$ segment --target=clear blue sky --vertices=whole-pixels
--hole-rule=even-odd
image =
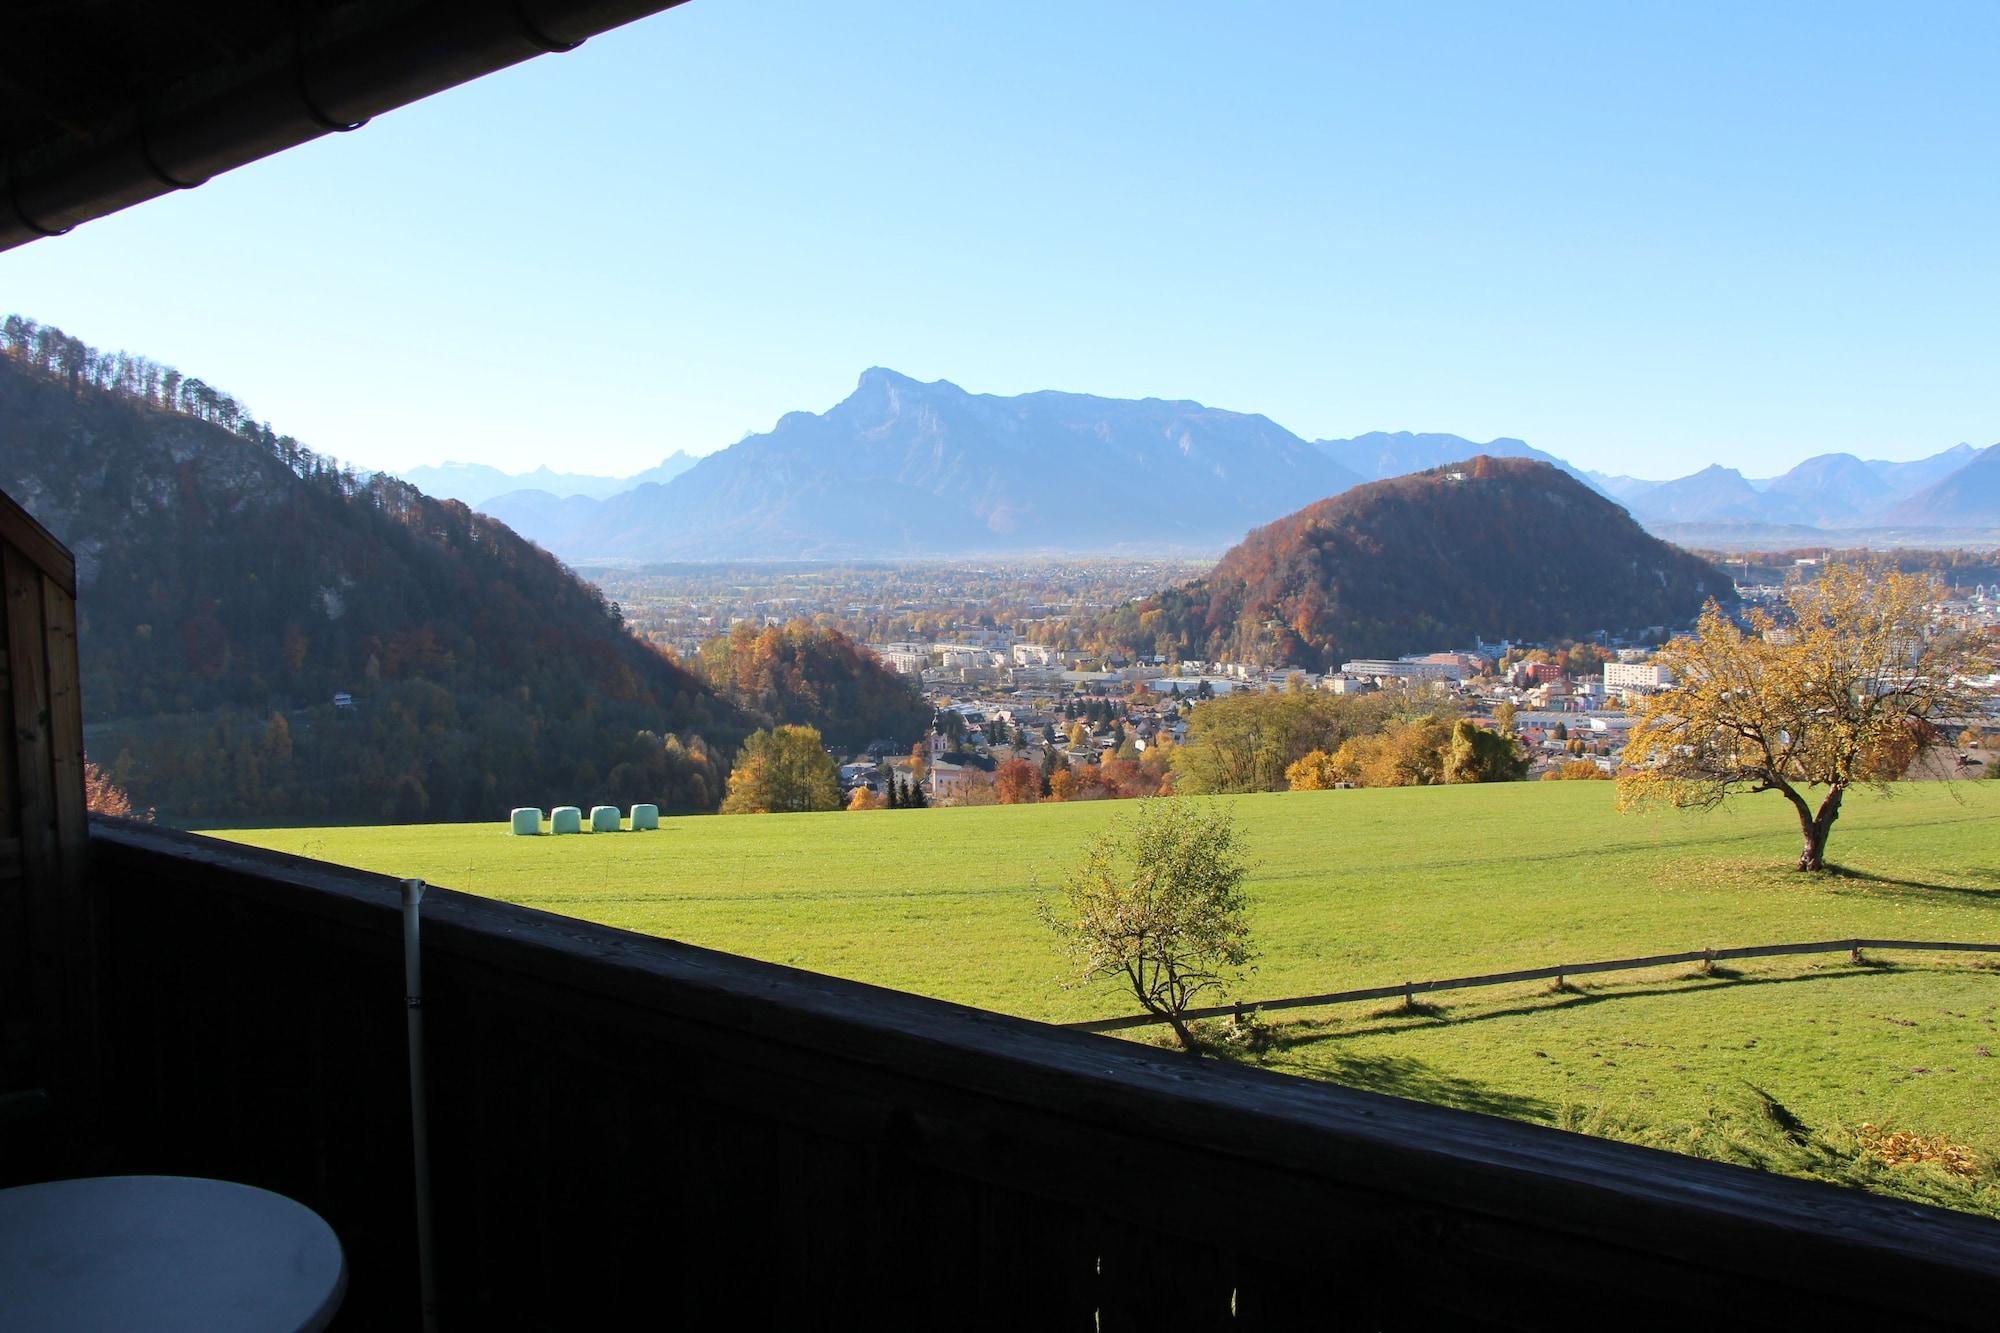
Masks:
[[[389,469],[444,458],[627,473],[677,448],[707,453],[796,409],[824,410],[871,364],[998,394],[1045,388],[1183,398],[1265,414],[1309,438],[1388,428],[1516,435],[1588,467],[1666,477],[1718,460],[1758,476],[1825,450],[1899,459],[2000,436],[2000,3],[1351,4],[695,0],[685,6],[170,197],[0,256],[0,305],[203,375],[318,449]]]

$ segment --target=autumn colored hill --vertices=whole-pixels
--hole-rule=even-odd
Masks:
[[[1648,535],[1616,504],[1546,462],[1480,456],[1465,462],[1359,486],[1258,529],[1227,553],[1208,576],[1120,608],[1095,626],[1096,637],[1129,653],[1256,661],[1332,670],[1349,658],[1399,654],[1509,638],[1539,640],[1683,623],[1709,598],[1733,599],[1731,578],[1708,562]]]
[[[901,752],[926,735],[932,711],[912,678],[886,668],[871,651],[836,630],[798,619],[786,625],[757,628],[745,622],[702,646],[701,661],[708,678],[721,694],[764,725],[795,724],[815,727],[829,745],[855,751],[881,740]]]
[[[510,805],[641,801],[712,810],[747,720],[697,675],[638,641],[597,591],[498,522],[384,476],[365,481],[253,420],[240,404],[203,383],[139,358],[99,353],[57,331],[11,320],[0,339],[0,485],[70,545],[78,558],[84,703],[90,755],[162,818],[409,821],[502,818]]]

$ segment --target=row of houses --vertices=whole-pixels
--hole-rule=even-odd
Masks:
[[[879,658],[890,668],[906,675],[920,675],[932,670],[949,673],[968,671],[1001,671],[1010,669],[1057,670],[1072,669],[1089,661],[1087,654],[1046,645],[1015,641],[1008,631],[983,629],[975,633],[966,631],[955,641],[921,642],[893,642],[869,645]]]

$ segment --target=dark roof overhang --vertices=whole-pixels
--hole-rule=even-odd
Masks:
[[[0,250],[48,236],[324,135],[357,127],[378,114],[544,53],[569,50],[589,37],[675,5],[680,0],[193,0],[31,0],[0,9]]]

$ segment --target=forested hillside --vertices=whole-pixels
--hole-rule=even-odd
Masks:
[[[1086,636],[1131,653],[1336,668],[1344,658],[1389,655],[1511,638],[1535,641],[1681,623],[1694,617],[1707,597],[1734,598],[1731,578],[1708,562],[1645,534],[1620,507],[1545,462],[1480,456],[1467,462],[1358,487],[1254,531],[1205,577],[1120,608],[1089,629]]]
[[[815,627],[810,621],[796,620],[785,626],[759,629],[746,622],[703,645],[701,659],[710,682],[725,696],[765,725],[795,724],[815,727],[829,745],[854,751],[882,739],[903,752],[925,735],[932,711],[912,679],[888,669],[868,650],[837,630]]]
[[[198,380],[125,353],[101,354],[57,330],[10,318],[0,330],[0,485],[69,544],[78,557],[84,698],[90,752],[142,804],[170,819],[398,820],[499,818],[509,805],[641,801],[712,810],[744,721],[696,675],[624,632],[619,611],[555,560],[495,521],[385,476],[364,480],[255,420],[241,404]]]

